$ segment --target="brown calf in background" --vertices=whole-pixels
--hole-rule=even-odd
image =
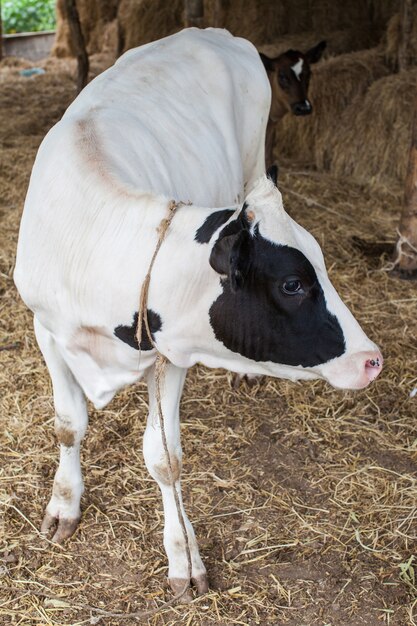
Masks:
[[[270,113],[266,135],[265,157],[267,169],[273,164],[273,151],[275,132],[275,123],[289,112],[298,115],[309,115],[312,111],[312,106],[307,96],[311,72],[310,65],[319,61],[326,46],[326,41],[322,41],[305,53],[290,49],[275,58],[270,58],[261,52],[260,55],[268,75],[272,91],[272,97]]]

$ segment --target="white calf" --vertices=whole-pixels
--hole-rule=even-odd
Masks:
[[[156,352],[150,339],[169,362],[161,393],[176,487],[180,491],[181,452],[178,407],[187,368],[198,362],[239,372],[295,379],[324,378],[337,387],[363,388],[379,373],[383,361],[376,346],[367,338],[330,283],[318,243],[285,213],[278,189],[264,177],[263,149],[270,102],[270,86],[258,54],[250,43],[222,31],[191,29],[127,53],[112,67],[92,82],[69,108],[61,121],[49,132],[40,149],[33,170],[19,236],[15,280],[21,296],[34,313],[36,336],[52,378],[56,416],[56,431],[60,444],[60,461],[42,528],[46,532],[56,526],[54,541],[69,537],[78,525],[83,484],[80,466],[80,443],[87,429],[86,395],[99,409],[108,403],[119,388],[145,377],[148,383],[150,404],[144,443],[145,464],[161,489],[165,515],[164,543],[169,563],[168,576],[175,591],[188,577],[182,532],[177,518],[156,411],[154,376]],[[145,335],[139,347],[136,337],[139,293],[158,240],[158,227],[167,216],[171,200],[192,202],[178,208],[153,267],[146,313],[152,337]],[[207,590],[207,579],[191,524],[186,520],[192,560],[192,577],[199,591]]]

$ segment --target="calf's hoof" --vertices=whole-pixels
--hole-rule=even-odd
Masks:
[[[201,574],[191,579],[192,582],[197,591],[198,596],[208,592],[209,588],[207,574]],[[183,591],[187,583],[187,579],[179,578],[169,578],[168,580],[171,588],[175,595]],[[193,599],[193,595],[190,586],[178,602],[186,603],[190,603]]]
[[[55,531],[52,538],[52,542],[60,544],[73,535],[79,524],[80,518],[72,519],[58,518],[46,512],[41,527],[41,533],[50,535],[54,531]]]

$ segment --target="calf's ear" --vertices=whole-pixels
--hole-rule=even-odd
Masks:
[[[223,237],[216,242],[212,250],[210,257],[210,264],[213,269],[220,274],[227,275],[229,278],[232,291],[236,292],[244,286],[252,262],[253,246],[253,241],[248,229],[244,229],[235,234]]]
[[[320,42],[317,45],[310,49],[305,53],[305,56],[310,64],[313,64],[318,62],[322,56],[323,53],[328,43],[324,40]]]
[[[253,240],[248,230],[245,229],[238,235],[232,247],[229,264],[229,274],[232,291],[236,292],[244,286],[250,268],[252,257],[252,252]]]
[[[230,235],[219,238],[214,245],[210,255],[209,263],[216,272],[222,275],[229,275],[229,260],[232,247],[236,237],[236,235]]]
[[[272,59],[268,57],[262,53],[259,53],[263,64],[266,70],[272,72],[275,70],[274,59]]]

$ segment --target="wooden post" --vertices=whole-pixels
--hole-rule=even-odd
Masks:
[[[405,181],[404,200],[403,208],[398,229],[399,236],[397,241],[394,262],[394,268],[393,272],[397,277],[412,279],[417,279],[417,89],[416,91],[413,118],[411,144],[409,154],[408,168]]]
[[[76,0],[64,0],[66,16],[69,24],[72,41],[76,55],[78,67],[77,80],[77,94],[84,88],[88,81],[89,61],[80,22],[79,15],[76,4]]]
[[[185,0],[185,25],[188,27],[194,26],[195,27],[203,27],[204,23],[204,0]]]

